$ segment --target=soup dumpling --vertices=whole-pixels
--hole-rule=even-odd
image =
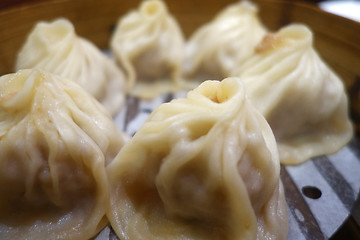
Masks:
[[[348,111],[348,101],[344,86],[341,80],[320,57],[313,46],[313,36],[311,31],[308,27],[298,24],[293,24],[284,27],[274,34],[268,34],[257,48],[256,54],[247,60],[238,70],[236,75],[240,76],[246,87],[249,98],[269,122],[278,143],[281,162],[285,164],[298,164],[316,156],[334,153],[349,142],[353,134],[353,130]]]
[[[122,149],[114,160],[107,168],[112,193],[110,207],[107,214],[113,228],[121,239],[260,239],[287,239],[287,207],[279,175],[280,169],[277,146],[272,132],[266,121],[247,100],[241,82],[235,78],[229,78],[222,81],[206,81],[194,90],[189,92],[186,99],[177,99],[159,106],[152,113],[146,122]]]
[[[133,95],[145,98],[152,98],[162,93],[171,92],[181,89],[180,74],[183,57],[184,38],[179,25],[174,17],[170,14],[164,1],[156,0],[149,0],[142,2],[138,9],[130,11],[129,13],[119,19],[110,42],[111,49],[119,64],[127,75],[129,83],[129,92]]]
[[[124,134],[118,131],[110,116],[101,104],[74,82],[40,70],[21,70],[16,73],[0,76],[0,196],[0,239],[88,239],[96,235],[106,224],[105,212],[108,206],[109,196],[109,188],[105,170],[105,166],[110,163],[121,148],[127,138]]]
[[[76,82],[104,105],[107,110],[113,115],[117,113],[123,105],[125,100],[126,84],[124,75],[114,62],[103,53],[93,44],[87,40],[78,36],[75,31],[74,27],[70,21],[61,18],[51,22],[38,22],[28,36],[17,57],[16,70],[35,68],[41,69],[61,76]]]
[[[266,33],[266,29],[262,24],[258,16],[258,10],[256,5],[248,1],[240,1],[227,7],[218,14],[215,19],[199,28],[190,38],[186,44],[185,53],[185,58],[183,68],[183,74],[185,79],[199,81],[201,82],[208,79],[221,79],[232,76],[232,71],[237,68],[249,57],[254,53],[255,46],[260,42]]]

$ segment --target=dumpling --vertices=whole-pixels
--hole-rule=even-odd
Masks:
[[[222,79],[231,76],[232,70],[242,64],[244,60],[251,56],[254,52],[254,48],[262,39],[266,33],[266,29],[262,24],[257,14],[258,10],[256,5],[248,1],[240,1],[227,7],[216,16],[214,20],[198,29],[190,38],[186,45],[183,72],[185,78],[200,81],[208,79]]]
[[[265,119],[254,109],[245,96],[241,82],[235,78],[228,78],[221,81],[206,81],[194,90],[189,92],[186,99],[178,99],[161,105],[153,111],[148,120],[122,149],[112,163],[106,166],[111,188],[110,207],[107,213],[110,222],[120,239],[217,239],[221,240],[246,239],[287,239],[287,207],[279,174],[280,169],[278,152],[273,134]]]
[[[124,70],[127,75],[129,83],[129,90],[131,94],[145,98],[152,98],[164,92],[175,91],[180,87],[180,74],[183,57],[184,39],[180,27],[175,19],[169,12],[164,2],[159,0],[151,0],[147,1],[143,1],[138,9],[130,12],[119,19],[115,30],[111,39],[111,49],[115,56],[119,64]]]
[[[348,111],[348,101],[342,81],[324,62],[313,47],[313,36],[311,31],[308,27],[298,24],[294,24],[284,27],[274,34],[268,34],[257,48],[257,52],[238,70],[238,74],[244,82],[250,99],[267,120],[271,127],[277,140],[280,154],[280,161],[285,164],[297,164],[319,155],[334,153],[346,144],[352,138],[353,130]]]
[[[38,70],[21,70],[16,73],[5,75],[0,78],[0,217],[0,239],[88,239],[94,236],[107,222],[105,214],[109,201],[109,187],[104,167],[111,162],[126,140],[126,136],[119,132],[106,110],[90,95],[75,83],[69,80],[62,79],[58,76]]]
[[[58,19],[52,22],[38,22],[28,36],[17,57],[16,70],[34,68],[38,68],[61,76],[67,78],[76,82],[103,104],[108,111],[113,115],[117,113],[124,103],[125,98],[126,86],[124,75],[116,65],[116,63],[103,54],[97,47],[87,40],[76,35],[74,28],[71,22],[65,19]]]

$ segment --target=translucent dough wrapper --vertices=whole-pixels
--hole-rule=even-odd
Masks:
[[[103,104],[112,115],[116,114],[124,103],[126,87],[125,79],[124,75],[114,62],[106,56],[93,44],[87,40],[77,36],[73,26],[71,22],[65,19],[58,19],[52,22],[39,22],[30,33],[18,54],[16,66],[16,70],[35,68],[42,69],[69,79],[76,82]]]
[[[268,34],[257,48],[257,53],[253,56],[238,70],[238,74],[244,82],[249,98],[265,117],[269,123],[277,140],[280,154],[280,161],[285,164],[298,164],[316,156],[334,153],[347,144],[353,134],[353,129],[348,114],[348,101],[342,81],[325,63],[314,49],[312,32],[305,25],[293,24],[280,29],[276,34]]]
[[[143,1],[137,10],[133,10],[119,19],[111,40],[111,49],[120,65],[126,73],[129,81],[129,90],[131,94],[145,98],[153,98],[161,93],[175,91],[182,87],[180,83],[180,74],[183,57],[184,39],[180,27],[177,22],[169,12],[164,2],[159,0],[151,0],[147,1]]]
[[[221,79],[232,76],[232,71],[237,68],[249,57],[254,53],[254,48],[262,39],[266,33],[266,29],[262,24],[257,14],[258,10],[256,5],[248,1],[239,1],[239,2],[228,6],[217,15],[214,20],[198,29],[190,38],[186,45],[183,72],[185,78],[195,80],[201,81],[209,79]]]
[[[117,157],[107,168],[112,194],[110,207],[107,214],[112,226],[120,239],[278,239],[287,239],[287,208],[281,183],[279,179],[279,162],[276,144],[272,131],[263,116],[259,114],[246,98],[240,81],[235,78],[229,78],[222,81],[206,81],[193,91],[189,92],[186,99],[178,99],[162,105],[155,109],[145,124],[141,126],[130,142],[124,146]]]
[[[126,137],[118,131],[107,111],[91,96],[75,83],[38,70],[21,70],[14,74],[5,75],[0,78],[0,221],[0,239],[88,239],[94,236],[107,222],[105,215],[109,199],[109,187],[104,166],[112,160],[123,145]]]

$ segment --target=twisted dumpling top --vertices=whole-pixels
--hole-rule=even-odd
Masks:
[[[179,86],[181,66],[183,58],[183,51],[184,39],[180,27],[175,19],[169,12],[164,2],[159,0],[151,0],[142,2],[138,9],[132,11],[119,19],[111,40],[110,46],[119,64],[126,72],[129,82],[129,91],[133,94],[138,96],[150,98],[156,96],[160,93],[176,90]]]
[[[286,239],[287,229],[286,203],[279,178],[280,167],[275,139],[269,126],[266,121],[247,100],[241,82],[235,78],[229,78],[222,81],[206,81],[194,90],[188,93],[187,98],[174,100],[155,109],[147,121],[124,147],[116,158],[107,168],[112,194],[110,207],[107,215],[118,236],[123,239],[259,239],[269,238]]]
[[[105,166],[110,163],[123,145],[126,138],[116,127],[107,111],[90,95],[75,83],[46,72],[38,70],[21,70],[16,73],[2,76],[0,80],[0,193],[0,239],[89,239],[99,232],[106,223],[104,216],[108,206],[109,196],[109,188],[105,170]]]
[[[257,47],[256,53],[239,68],[237,75],[241,77],[246,87],[249,98],[265,117],[271,126],[278,143],[281,161],[288,164],[300,163],[312,157],[335,152],[345,145],[352,137],[353,131],[348,112],[348,101],[342,81],[323,61],[313,47],[313,35],[308,27],[298,24],[293,24],[284,27],[274,34],[268,34]]]
[[[116,114],[124,103],[126,87],[125,79],[123,74],[113,61],[104,55],[97,47],[87,40],[76,35],[75,29],[71,22],[66,19],[58,19],[52,22],[39,22],[29,34],[21,50],[19,51],[16,64],[16,70],[32,68],[38,68],[61,76],[76,82],[103,104],[108,111],[112,114]]]
[[[240,1],[227,7],[223,10],[210,22],[199,28],[190,38],[186,45],[183,72],[185,78],[201,81],[209,79],[221,79],[232,76],[231,74],[233,70],[238,68],[244,61],[254,53],[254,48],[261,40],[266,33],[266,29],[262,24],[257,14],[258,10],[256,5],[247,1]]]

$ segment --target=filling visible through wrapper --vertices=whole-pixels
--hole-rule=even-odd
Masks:
[[[268,238],[287,239],[287,223],[286,204],[282,187],[279,177],[280,168],[276,143],[270,127],[265,120],[249,102],[246,97],[240,79],[229,78],[222,81],[206,81],[194,90],[189,92],[186,99],[177,99],[159,106],[139,129],[130,142],[125,145],[111,164],[107,168],[112,193],[110,207],[107,214],[113,228],[121,239],[261,239]]]
[[[126,138],[123,134],[118,131],[110,116],[98,102],[75,83],[39,70],[21,70],[14,74],[5,75],[0,78],[0,193],[0,239],[88,239],[94,236],[106,225],[105,212],[107,208],[109,199],[109,188],[105,170],[105,166],[112,161],[124,143]]]

